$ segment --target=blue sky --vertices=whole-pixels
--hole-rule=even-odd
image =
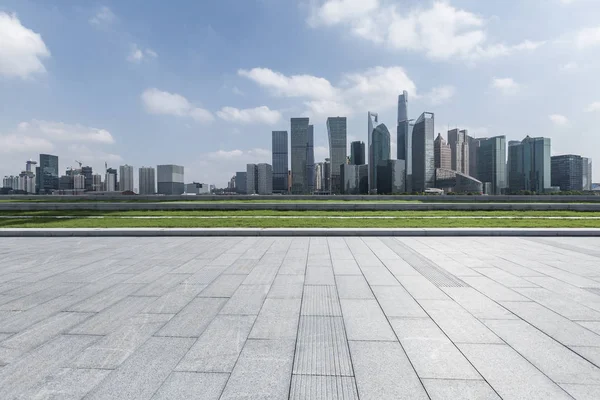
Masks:
[[[466,128],[474,136],[506,135],[510,139],[521,139],[526,135],[551,137],[554,154],[575,153],[595,158],[594,175],[600,178],[600,78],[600,2],[593,0],[509,0],[501,1],[455,0],[438,1],[388,0],[217,0],[164,2],[159,0],[95,1],[55,0],[1,0],[0,5],[0,176],[20,173],[27,159],[37,159],[40,152],[59,154],[61,171],[80,160],[102,171],[105,161],[114,166],[127,163],[136,167],[166,163],[184,164],[186,179],[223,186],[236,170],[244,170],[247,162],[270,162],[271,130],[289,130],[289,117],[308,116],[315,125],[316,161],[327,157],[326,117],[347,115],[349,140],[366,140],[367,111],[379,112],[380,120],[395,132],[397,94],[408,89],[410,118],[417,118],[422,111],[435,112],[436,132],[446,133],[448,126]]]

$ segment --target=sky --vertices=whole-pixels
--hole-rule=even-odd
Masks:
[[[553,154],[577,153],[594,159],[594,182],[600,179],[600,0],[215,0],[194,1],[130,0],[79,1],[73,0],[0,0],[0,176],[19,174],[28,159],[39,160],[39,153],[58,154],[61,172],[80,161],[103,174],[105,161],[111,167],[127,164],[137,167],[171,163],[185,165],[185,180],[226,186],[227,180],[248,163],[271,162],[271,130],[290,130],[290,118],[308,116],[315,127],[315,161],[328,157],[326,117],[348,116],[348,141],[367,140],[367,111],[377,112],[392,133],[396,131],[397,96],[405,89],[409,94],[409,118],[416,118],[424,111],[434,112],[436,135],[458,126],[476,137],[506,135],[508,140],[522,140],[526,135],[551,137]],[[396,137],[392,136],[392,153],[395,157]]]

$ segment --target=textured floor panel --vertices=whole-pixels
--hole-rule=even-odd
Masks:
[[[353,377],[342,377],[310,375],[293,375],[289,400],[359,400],[357,392],[355,380]]]
[[[306,285],[304,291],[304,295],[302,303],[302,308],[301,315],[332,316],[341,316],[341,309],[337,293],[335,286],[317,285],[314,286]]]

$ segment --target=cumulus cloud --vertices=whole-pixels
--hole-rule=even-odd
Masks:
[[[581,49],[594,46],[600,45],[600,26],[596,27],[590,27],[581,29],[577,34],[575,39],[575,43],[577,47]]]
[[[136,43],[131,45],[131,50],[127,58],[128,61],[134,63],[139,63],[146,59],[151,58],[155,58],[159,55],[151,49],[147,49],[143,50],[138,47]]]
[[[593,102],[585,108],[585,112],[600,112],[600,102]]]
[[[32,135],[44,137],[58,141],[87,142],[107,144],[112,144],[115,142],[113,137],[110,132],[104,129],[100,129],[91,127],[87,127],[79,124],[69,124],[61,122],[38,120],[33,120],[29,122],[23,122],[18,125],[18,132],[26,136],[32,136]]]
[[[530,51],[540,46],[543,42],[525,41],[516,45],[490,44],[487,38],[484,18],[474,13],[456,8],[444,1],[437,1],[428,7],[419,7],[412,9],[402,9],[391,1],[379,0],[327,0],[315,2],[307,21],[311,27],[330,26],[339,25],[348,28],[353,35],[377,44],[384,45],[392,49],[424,52],[431,59],[446,60],[457,57],[470,60],[507,55],[517,51]]]
[[[511,78],[493,78],[491,85],[491,87],[498,90],[504,94],[508,95],[509,94],[514,94],[518,92],[521,86]]]
[[[553,114],[548,116],[551,122],[555,125],[559,126],[563,126],[567,124],[568,124],[568,119],[566,116],[558,114]]]
[[[36,73],[44,73],[46,70],[41,60],[50,57],[50,53],[42,39],[41,35],[23,26],[21,22],[16,15],[10,15],[0,11],[0,76],[5,76],[10,78],[15,77],[25,79]]]
[[[115,15],[109,7],[103,6],[97,11],[95,15],[90,18],[89,21],[91,24],[99,26],[102,25],[109,25],[113,23],[116,19]]]
[[[26,151],[35,153],[40,152],[51,152],[54,148],[53,144],[47,139],[28,136],[21,134],[8,134],[6,135],[0,135],[0,153],[8,154],[24,152]]]
[[[266,106],[259,107],[248,109],[240,109],[232,107],[224,107],[216,113],[218,117],[226,121],[232,122],[236,122],[244,124],[264,123],[265,124],[272,125],[280,121],[281,117],[281,113],[275,110],[271,110]]]
[[[212,113],[204,109],[193,106],[184,96],[175,93],[171,93],[154,88],[151,88],[144,91],[141,96],[142,103],[147,112],[151,114],[164,115],[168,115],[180,117],[189,117],[201,123],[207,123],[214,120]]]
[[[254,68],[250,70],[239,69],[238,75],[251,79],[260,85],[269,89],[276,95],[286,97],[308,97],[320,99],[321,98],[333,98],[337,93],[328,80],[310,75],[298,75],[286,76],[280,73],[267,68]]]

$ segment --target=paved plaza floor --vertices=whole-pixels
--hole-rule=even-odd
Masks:
[[[419,238],[268,237],[140,238],[0,238],[0,399],[425,399],[600,399],[600,238],[479,238],[457,237]]]

